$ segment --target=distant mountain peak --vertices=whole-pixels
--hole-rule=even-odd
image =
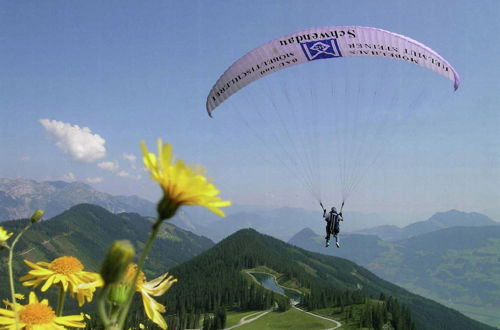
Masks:
[[[72,212],[76,212],[92,210],[100,211],[112,214],[110,211],[105,208],[101,206],[89,203],[80,203],[82,204],[78,204],[71,207],[67,210],[62,213]]]
[[[296,234],[299,235],[316,235],[318,234],[311,229],[312,228],[307,227],[303,229]]]
[[[315,231],[308,227],[306,227],[301,230],[294,235],[292,237],[288,242],[294,242],[302,240],[307,240],[311,238],[319,236]]]
[[[445,211],[441,211],[437,212],[428,219],[428,220],[432,220],[436,218],[439,218],[445,216],[454,216],[467,214],[467,212],[460,211],[456,209],[450,209],[452,210]]]
[[[493,225],[497,223],[485,215],[475,212],[465,212],[454,209],[448,211],[442,212],[437,212],[426,221],[432,222],[447,226],[474,226]]]
[[[31,216],[32,212],[37,209],[44,209],[46,219],[61,213],[75,205],[83,203],[90,203],[101,206],[114,213],[127,212],[135,212],[144,216],[155,215],[155,205],[151,202],[136,196],[116,196],[98,191],[86,183],[78,181],[73,182],[55,181],[50,181],[38,182],[34,180],[19,178],[14,179],[4,178],[0,178],[0,221],[24,218]]]

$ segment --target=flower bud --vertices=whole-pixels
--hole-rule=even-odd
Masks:
[[[127,302],[129,292],[130,288],[130,285],[122,284],[112,284],[110,287],[109,293],[107,298],[109,302],[110,302],[115,305],[121,305]]]
[[[44,211],[40,209],[37,209],[33,214],[31,217],[31,223],[33,223],[33,224],[37,222],[43,217],[44,213]]]
[[[135,254],[135,250],[130,241],[124,240],[114,242],[109,249],[102,265],[100,273],[104,281],[105,285],[119,282],[122,278],[124,273],[131,261]]]

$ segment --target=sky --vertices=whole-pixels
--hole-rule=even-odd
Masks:
[[[458,0],[448,1],[208,1],[84,1],[17,1],[0,3],[0,177],[45,180],[83,181],[102,191],[113,194],[138,195],[153,201],[160,199],[160,190],[143,169],[139,144],[142,139],[154,150],[157,138],[173,144],[175,155],[189,162],[202,164],[221,191],[221,197],[243,204],[317,208],[317,201],[301,183],[301,167],[293,168],[293,157],[283,157],[270,139],[277,133],[280,143],[292,144],[281,131],[282,123],[268,116],[273,99],[281,107],[290,95],[297,113],[304,115],[302,109],[341,109],[332,117],[323,117],[320,110],[305,120],[315,126],[310,130],[327,135],[319,144],[304,145],[304,155],[319,155],[313,174],[323,173],[314,183],[323,190],[321,197],[328,205],[342,200],[338,158],[349,159],[355,152],[340,155],[342,148],[352,149],[347,135],[362,145],[360,179],[349,198],[349,209],[363,212],[393,212],[411,214],[450,210],[477,211],[500,209],[500,138],[499,91],[500,3],[496,0],[476,2]],[[217,109],[213,120],[205,112],[205,98],[218,77],[239,57],[269,40],[310,27],[341,25],[373,26],[409,36],[431,47],[449,61],[461,75],[462,86],[454,93],[450,81],[425,69],[394,61],[354,61],[329,60],[317,65],[305,65],[262,79],[232,97]],[[297,133],[305,126],[304,121],[298,121],[285,128]],[[383,118],[381,130],[374,130],[365,114],[372,120]],[[324,86],[345,91],[325,98]],[[342,128],[341,134],[331,134],[333,123]],[[402,116],[387,116],[385,110],[397,111]],[[360,107],[359,112],[344,110]],[[264,116],[260,123],[255,115]]]

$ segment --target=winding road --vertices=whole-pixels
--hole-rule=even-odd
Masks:
[[[326,330],[331,330],[340,328],[342,325],[340,322],[333,319],[322,316],[309,312],[303,310],[297,307],[294,306],[292,307],[300,311],[315,317],[329,321],[330,321],[336,324],[336,326],[331,328],[327,328]]]
[[[235,328],[246,324],[254,321],[267,314],[273,310],[273,308],[270,309],[263,312],[262,311],[251,314],[244,317],[239,321],[239,323],[231,327],[225,328],[224,330],[234,329]]]

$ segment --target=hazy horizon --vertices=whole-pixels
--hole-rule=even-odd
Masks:
[[[349,209],[344,212],[348,221],[350,215],[358,214],[363,217],[376,216],[377,218],[373,225],[366,224],[365,228],[375,227],[381,225],[395,225],[401,227],[420,221],[425,221],[437,213],[447,212],[453,210],[468,213],[478,213],[486,215],[494,221],[500,222],[500,209],[478,210],[449,209],[435,210],[427,212],[415,213],[389,212],[364,212],[353,209]],[[284,207],[293,209],[296,208],[318,213],[318,219],[321,219],[321,211],[318,207],[312,208],[305,208],[295,205],[289,206],[285,206],[249,204],[244,204],[232,203],[234,204],[225,210],[228,215],[233,214],[247,210],[251,212],[255,209],[259,211],[274,210]],[[188,207],[182,209],[188,212],[192,212],[204,214],[211,217],[212,214],[200,207]],[[38,181],[34,179],[17,177],[18,178],[0,178],[0,180],[6,179],[9,180],[23,180],[34,181],[39,184],[48,182],[49,183],[55,181]],[[94,189],[89,183],[81,181],[74,181],[54,180],[68,183],[77,182],[88,185]],[[143,198],[137,195],[109,194],[115,196],[138,197]],[[158,200],[144,199],[154,204]],[[98,192],[104,192],[97,189]]]

